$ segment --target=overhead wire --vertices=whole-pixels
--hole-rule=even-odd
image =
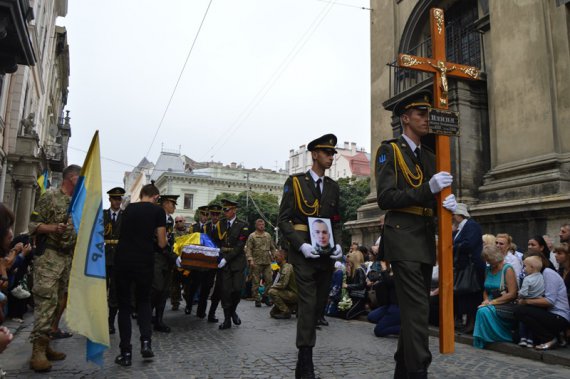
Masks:
[[[219,138],[204,154],[200,160],[208,156],[212,156],[228,142],[233,135],[243,124],[260,104],[272,88],[294,59],[310,39],[336,3],[336,0],[330,0],[325,7],[323,7],[319,13],[278,67],[272,74],[244,109],[234,121],[225,133],[221,133]]]
[[[162,126],[164,120],[169,109],[180,82],[185,69],[188,62],[201,30],[209,11],[211,5],[214,0],[210,0],[202,18],[201,22],[195,36],[183,66],[177,80],[171,95],[169,99],[160,121],[153,137],[145,157],[149,155],[151,149]]]

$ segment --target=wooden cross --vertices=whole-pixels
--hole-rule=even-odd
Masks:
[[[427,72],[435,74],[433,88],[434,108],[448,110],[448,77],[475,80],[479,79],[479,68],[447,62],[446,59],[444,13],[442,9],[432,8],[430,12],[430,17],[432,48],[432,58],[419,57],[407,54],[399,54],[397,63],[400,67]],[[438,253],[439,271],[439,322],[440,332],[439,336],[441,353],[452,353],[454,349],[453,279],[453,257],[452,234],[452,220],[451,213],[442,207],[442,202],[451,192],[451,188],[447,187],[438,196],[438,216],[439,238]],[[451,172],[449,135],[436,135],[436,161],[437,171],[444,171]]]

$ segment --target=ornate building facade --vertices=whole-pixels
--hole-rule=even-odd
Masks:
[[[390,110],[400,99],[423,89],[431,89],[432,75],[397,68],[394,62],[399,52],[431,57],[431,40],[429,29],[429,8],[436,7],[444,9],[447,40],[447,61],[479,67],[482,72],[482,81],[449,80],[449,109],[460,113],[460,137],[451,137],[451,159],[454,182],[452,190],[459,200],[468,204],[472,215],[490,233],[509,232],[519,245],[525,246],[529,237],[539,234],[557,235],[561,223],[570,221],[570,89],[567,79],[570,75],[570,32],[570,7],[567,1],[536,0],[532,1],[444,0],[404,0],[394,1],[372,0],[371,25],[372,114],[371,121],[372,152],[376,151],[381,141],[400,135],[400,127]],[[379,234],[378,219],[381,213],[376,204],[376,184],[372,179],[371,192],[366,204],[359,209],[358,220],[347,224],[355,239],[371,245]],[[434,146],[433,135],[421,143]]]

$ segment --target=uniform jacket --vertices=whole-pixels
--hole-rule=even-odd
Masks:
[[[107,266],[113,266],[114,258],[118,243],[120,232],[120,226],[122,218],[122,211],[120,208],[117,212],[116,218],[115,222],[112,222],[111,215],[111,208],[103,210],[104,235],[105,245],[105,262]]]
[[[283,264],[280,268],[278,275],[275,279],[274,283],[272,284],[271,288],[275,290],[288,290],[292,291],[296,293],[297,289],[295,277],[293,268],[291,264],[287,263],[283,263]]]
[[[276,249],[276,247],[271,236],[268,232],[263,232],[263,234],[258,234],[256,230],[249,235],[246,244],[246,256],[248,260],[252,259],[255,264],[259,264],[266,265],[271,264],[273,259],[272,254]]]
[[[190,233],[194,233],[198,232],[203,233],[205,232],[204,228],[205,224],[201,225],[203,226],[201,228],[200,222],[195,222],[197,223],[192,224],[190,228]]]
[[[377,201],[380,208],[387,211],[381,242],[381,250],[384,255],[384,259],[390,261],[415,261],[428,264],[435,264],[435,229],[434,218],[407,213],[394,211],[398,209],[412,206],[432,209],[435,213],[436,199],[429,187],[429,180],[435,173],[435,154],[425,146],[421,146],[421,163],[417,158],[404,138],[400,136],[398,139],[383,141],[376,154],[375,173],[377,188]],[[416,175],[416,164],[420,165],[424,178],[416,189],[405,180],[401,167],[397,164],[394,150],[390,142],[395,142],[401,151],[405,164],[412,173]]]
[[[214,224],[210,219],[205,225],[205,231],[215,245],[219,247],[221,242],[218,233],[219,221]]]
[[[304,231],[295,230],[293,225],[300,224],[308,227],[308,217],[316,217],[331,218],[332,231],[335,244],[341,244],[341,223],[339,209],[339,187],[337,183],[329,177],[325,176],[319,209],[308,209],[302,205],[303,209],[300,209],[298,203],[295,198],[293,185],[294,177],[298,179],[302,195],[307,204],[313,204],[317,197],[316,185],[308,170],[306,173],[295,174],[290,176],[285,183],[283,196],[280,207],[278,222],[278,227],[289,244],[289,261],[294,264],[306,260],[299,250],[303,243],[310,243],[310,236],[308,232]],[[334,262],[326,256],[318,259],[310,259],[316,265],[319,260],[321,264],[326,260],[326,264]],[[306,214],[315,212],[310,216]]]
[[[232,224],[230,229],[228,231],[227,224],[227,219],[221,219],[218,224],[219,226],[219,232],[221,243],[221,250],[223,258],[226,259],[227,265],[223,268],[232,271],[243,271],[246,267],[247,264],[244,249],[249,232],[248,224],[245,222],[236,218]]]

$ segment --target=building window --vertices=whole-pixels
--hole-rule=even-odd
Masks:
[[[184,194],[184,209],[193,209],[193,194]]]

